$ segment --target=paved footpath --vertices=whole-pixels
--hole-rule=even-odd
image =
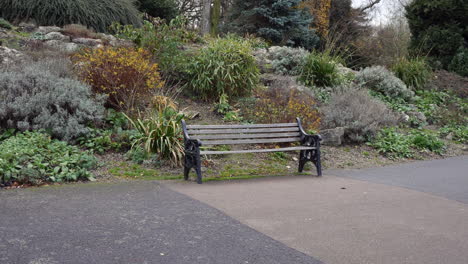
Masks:
[[[252,263],[273,264],[298,263],[304,264],[321,263],[310,256],[288,247],[244,225],[215,209],[152,182],[117,184],[81,184],[57,187],[35,188],[20,190],[0,190],[0,264],[97,264],[116,263],[135,264],[143,263],[156,264],[193,264],[197,263],[242,264]]]
[[[236,181],[210,182],[200,185],[190,182],[167,182],[162,185],[156,182],[137,182],[113,184],[83,184],[15,190],[0,190],[0,264],[132,263],[177,264],[181,263],[220,264],[292,264],[296,263],[367,264],[468,264],[468,204],[467,199],[468,156],[445,160],[414,163],[375,169],[344,171],[328,171],[324,177],[290,176]]]
[[[331,171],[321,178],[305,176],[267,178],[254,180],[206,183],[201,186],[190,183],[172,184],[171,188],[219,209],[243,223],[291,247],[331,264],[454,264],[468,264],[468,205],[466,200],[468,193],[468,156],[451,159],[414,163],[382,168],[353,171]]]

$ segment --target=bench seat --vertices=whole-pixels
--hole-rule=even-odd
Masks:
[[[300,151],[299,162],[299,172],[302,172],[304,166],[307,161],[312,161],[316,166],[318,175],[321,176],[320,147],[320,143],[321,139],[320,135],[310,135],[305,132],[298,117],[295,123],[259,124],[235,125],[188,125],[182,119],[182,126],[184,134],[184,145],[185,149],[184,168],[184,179],[187,180],[190,171],[193,167],[197,174],[197,182],[202,184],[201,165],[201,155],[211,155],[234,154]],[[238,145],[259,146],[262,144],[277,144],[294,143],[295,145],[289,147],[273,148],[261,148],[234,150],[206,150],[202,148],[205,146]]]

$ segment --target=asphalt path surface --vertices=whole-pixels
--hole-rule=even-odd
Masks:
[[[366,181],[402,187],[429,193],[465,203],[468,203],[468,156],[461,156],[452,158],[437,160],[412,162],[405,164],[382,167],[378,168],[354,170],[338,170],[326,171],[329,174]]]
[[[136,182],[119,184],[82,184],[54,187],[48,187],[13,190],[0,190],[0,264],[19,264],[114,263],[152,263],[161,264],[196,263],[245,264],[249,263],[278,264],[292,263],[313,264],[321,262],[305,254],[290,248],[244,225],[221,212],[200,202],[166,188],[154,182]]]

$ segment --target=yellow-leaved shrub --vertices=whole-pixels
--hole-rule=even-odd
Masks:
[[[72,56],[75,65],[82,80],[90,85],[95,93],[108,95],[107,104],[111,107],[126,112],[133,112],[146,105],[158,89],[162,88],[164,84],[161,78],[157,64],[151,61],[151,54],[143,49],[139,49],[119,47],[105,47],[96,49],[86,49]]]

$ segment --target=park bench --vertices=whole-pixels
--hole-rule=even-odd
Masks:
[[[184,137],[185,156],[184,161],[184,179],[188,180],[190,170],[194,168],[197,174],[197,183],[202,184],[201,161],[201,155],[241,154],[246,153],[260,153],[273,152],[300,151],[298,172],[302,172],[307,161],[311,161],[316,167],[318,176],[321,176],[320,145],[321,135],[310,135],[305,132],[301,124],[301,120],[298,117],[296,123],[259,124],[241,125],[187,125],[183,119],[182,122]],[[244,145],[273,144],[278,143],[300,143],[289,147],[273,148],[262,148],[238,150],[201,150],[200,146],[211,146],[240,144]]]

